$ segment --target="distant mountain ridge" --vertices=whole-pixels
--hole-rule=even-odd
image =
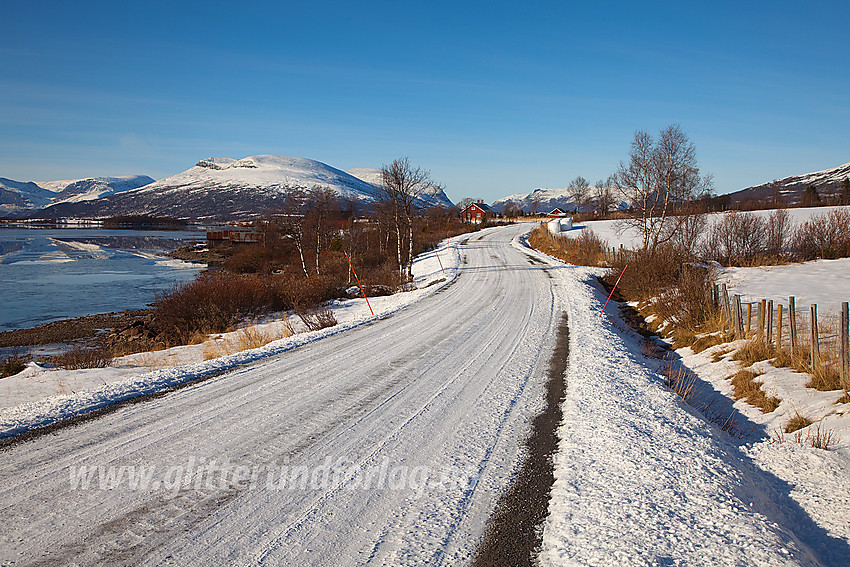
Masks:
[[[20,182],[0,177],[0,216],[20,216],[47,206],[55,198],[56,193],[43,188],[33,182]]]
[[[850,179],[850,162],[837,167],[816,172],[791,176],[732,192],[721,196],[729,199],[731,204],[751,201],[772,202],[776,197],[789,206],[801,204],[804,191],[809,187],[815,187],[821,199],[835,198],[840,192],[844,179]],[[514,194],[494,201],[490,207],[503,214],[506,204],[513,203],[526,212],[530,212],[536,207],[538,213],[545,213],[557,207],[565,211],[575,211],[575,203],[567,188],[560,189],[538,188],[527,194]],[[588,194],[593,194],[595,188],[591,186]]]
[[[568,188],[538,188],[527,194],[515,194],[499,199],[491,204],[491,208],[499,213],[504,213],[506,206],[511,203],[526,212],[548,213],[557,207],[566,212],[571,212],[576,209],[575,200],[569,193]],[[593,190],[591,187],[589,192]]]
[[[56,217],[97,218],[121,215],[141,215],[164,216],[195,220],[247,220],[281,208],[292,191],[311,189],[316,186],[331,189],[342,202],[352,202],[367,206],[376,200],[376,186],[355,176],[315,160],[271,155],[257,155],[240,159],[228,158],[213,158],[203,159],[186,171],[145,185],[139,188],[85,201],[67,201],[51,205],[38,212],[38,216],[48,218]],[[445,204],[451,207],[451,201],[441,192],[431,204]]]
[[[846,164],[833,168],[816,172],[791,176],[757,185],[737,191],[728,194],[733,204],[748,201],[771,201],[776,197],[782,200],[788,205],[799,205],[802,201],[804,191],[810,186],[816,189],[821,199],[834,197],[840,193],[843,180],[850,178],[850,162]]]
[[[46,182],[21,182],[0,178],[0,216],[24,217],[57,203],[87,201],[138,188],[154,181],[151,177],[140,175],[116,177],[97,177],[72,180],[62,180]]]
[[[130,176],[110,177],[98,177],[69,181],[63,188],[59,190],[51,205],[66,202],[75,202],[92,200],[142,187],[154,182],[153,178],[143,175],[134,175]],[[41,185],[49,189],[45,184]]]

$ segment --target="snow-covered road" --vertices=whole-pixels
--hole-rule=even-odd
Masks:
[[[457,564],[470,560],[488,519],[516,464],[530,418],[541,409],[544,376],[561,308],[557,282],[546,266],[511,245],[516,226],[477,233],[460,246],[462,265],[454,283],[388,318],[346,331],[145,402],[126,406],[107,415],[7,448],[0,459],[0,564],[41,564],[92,563],[298,565],[315,564]]]

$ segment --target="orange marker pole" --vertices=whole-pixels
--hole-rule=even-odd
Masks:
[[[605,304],[600,312],[599,317],[601,318],[603,312],[614,292],[627,267],[629,266],[625,265],[623,270],[617,280],[614,287],[613,287],[611,292],[608,297]]]
[[[371,315],[375,315],[372,309],[368,299],[357,275],[354,269],[349,256],[346,251],[344,252],[351,268],[352,272],[354,274],[363,296],[366,301],[367,305],[369,307]]]

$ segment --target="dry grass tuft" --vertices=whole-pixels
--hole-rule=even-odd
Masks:
[[[103,347],[88,348],[80,346],[76,346],[68,351],[51,359],[55,365],[68,370],[73,370],[95,368],[104,368],[110,365],[113,359],[111,352],[107,349]]]
[[[695,373],[689,371],[683,367],[676,369],[671,366],[662,371],[665,378],[665,385],[672,391],[678,395],[686,402],[690,403],[696,392],[697,377]]]
[[[748,370],[741,370],[730,378],[734,389],[733,396],[737,399],[743,399],[752,405],[761,409],[763,413],[768,413],[774,411],[782,401],[776,397],[768,396],[761,388],[761,383],[754,380],[761,374]]]
[[[259,330],[256,326],[241,329],[232,336],[228,337],[218,337],[205,343],[203,351],[205,360],[209,360],[253,349],[260,348],[273,341],[293,335],[291,333],[287,334],[286,326],[282,332],[277,333]]]
[[[777,355],[772,345],[767,344],[757,338],[748,340],[733,356],[733,360],[741,361],[745,366],[749,366],[755,363],[773,358]]]
[[[822,391],[828,391],[841,390],[842,388],[839,371],[834,367],[825,362],[816,363],[810,370],[811,379],[806,386]]]
[[[795,414],[786,424],[784,429],[785,433],[793,433],[806,427],[812,424],[813,422],[795,410]]]
[[[690,345],[692,350],[696,353],[700,353],[709,348],[723,343],[724,340],[720,333],[712,333],[710,334],[704,334],[699,336],[695,336],[692,344]]]
[[[728,354],[732,352],[732,348],[727,346],[716,350],[712,355],[712,361],[715,363],[721,362]]]

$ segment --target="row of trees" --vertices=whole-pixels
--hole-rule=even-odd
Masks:
[[[255,223],[256,229],[261,235],[260,244],[253,246],[241,246],[230,253],[224,265],[229,271],[241,273],[299,272],[304,279],[327,276],[334,279],[346,271],[349,282],[353,279],[346,253],[358,271],[362,269],[383,284],[391,286],[411,280],[414,257],[447,236],[470,230],[459,221],[458,209],[434,206],[435,197],[442,191],[442,186],[433,180],[427,170],[412,165],[408,158],[400,158],[382,167],[382,182],[375,202],[367,205],[354,201],[342,201],[328,188],[316,186],[311,189],[290,192],[281,208]]]

